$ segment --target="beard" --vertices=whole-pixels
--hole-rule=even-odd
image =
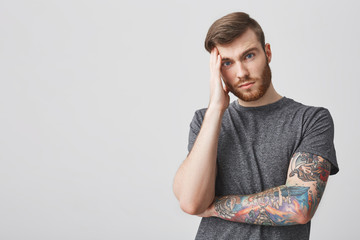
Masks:
[[[255,101],[259,99],[265,94],[268,89],[270,85],[272,76],[271,74],[271,70],[269,66],[268,62],[267,62],[262,72],[261,77],[262,78],[252,78],[248,76],[244,78],[240,79],[240,80],[234,89],[234,86],[227,86],[232,93],[240,99],[246,102]],[[245,82],[254,82],[254,86],[251,87],[247,89],[241,89],[237,86]],[[257,83],[261,85],[256,89],[252,89],[254,88],[256,83]]]

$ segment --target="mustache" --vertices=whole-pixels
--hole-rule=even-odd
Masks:
[[[241,85],[242,84],[248,82],[253,82],[253,81],[255,82],[261,80],[261,78],[245,77],[243,78],[239,78],[237,84]]]

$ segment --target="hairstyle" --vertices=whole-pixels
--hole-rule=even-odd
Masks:
[[[205,41],[205,49],[210,53],[213,48],[217,45],[227,44],[230,43],[243,34],[247,29],[252,29],[256,35],[265,52],[265,37],[261,27],[258,22],[251,18],[247,13],[241,12],[235,12],[227,15],[215,21],[211,26],[208,31]]]

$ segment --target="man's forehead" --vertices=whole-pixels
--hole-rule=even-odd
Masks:
[[[228,57],[241,55],[250,49],[257,48],[255,49],[259,49],[261,48],[261,44],[254,31],[250,29],[246,31],[240,36],[230,43],[228,44],[221,45],[217,45],[219,52],[222,57]]]
[[[229,58],[238,57],[252,50],[257,51],[262,47],[260,45],[255,42],[250,42],[252,43],[247,43],[242,45],[232,46],[217,46],[217,47],[222,58]]]

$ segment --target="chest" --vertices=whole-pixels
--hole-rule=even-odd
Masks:
[[[294,124],[291,118],[279,115],[260,118],[234,117],[223,120],[219,138],[217,163],[218,169],[217,181],[216,186],[220,195],[229,194],[250,194],[256,192],[262,191],[269,188],[285,184],[289,162],[292,155],[301,141],[301,126]]]

